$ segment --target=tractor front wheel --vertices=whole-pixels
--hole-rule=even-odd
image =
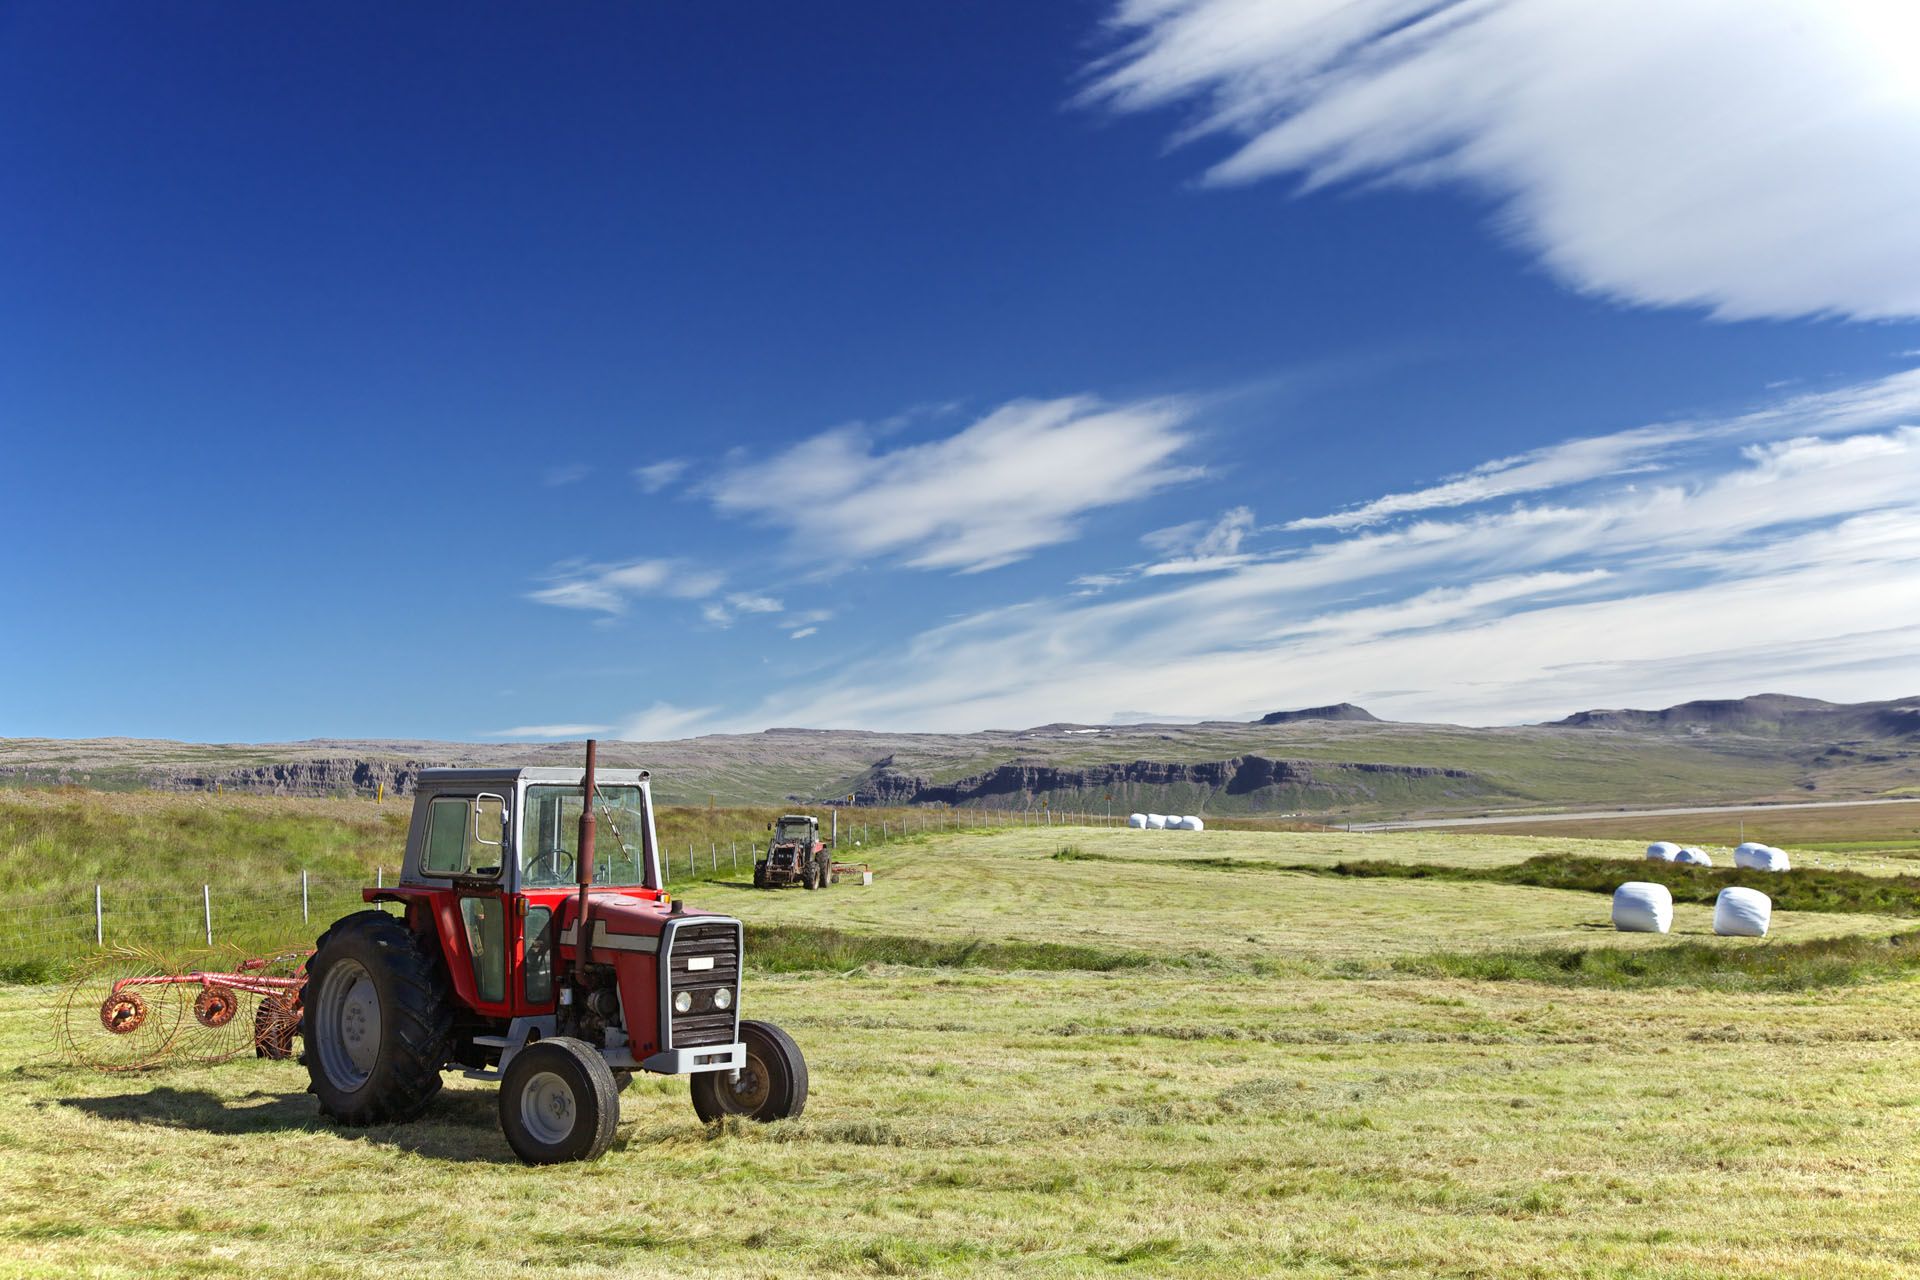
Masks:
[[[311,1086],[323,1113],[341,1123],[358,1126],[399,1122],[415,1118],[438,1092],[452,1021],[452,1005],[442,967],[400,920],[379,910],[357,912],[336,922],[320,939],[309,965],[301,1029]]]
[[[739,1033],[746,1050],[746,1061],[736,1080],[726,1071],[702,1072],[691,1077],[693,1107],[702,1122],[711,1123],[726,1116],[739,1116],[763,1122],[799,1116],[804,1110],[810,1081],[805,1060],[797,1044],[781,1029],[770,1023],[743,1019],[739,1024]]]
[[[615,1075],[597,1050],[580,1039],[558,1037],[539,1040],[513,1056],[503,1077],[498,1101],[500,1121],[510,1146],[525,1163],[539,1165],[597,1159],[612,1146],[619,1115],[618,1087]]]

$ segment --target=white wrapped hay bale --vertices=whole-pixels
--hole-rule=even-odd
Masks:
[[[1672,842],[1664,841],[1658,841],[1646,847],[1646,859],[1672,862],[1680,851],[1680,846]]]
[[[1129,815],[1127,824],[1130,828],[1143,829],[1148,826],[1147,814],[1141,813],[1133,813]]]
[[[1671,894],[1664,885],[1648,882],[1628,882],[1620,886],[1613,895],[1612,921],[1617,931],[1668,933],[1672,924],[1673,906]]]
[[[1688,846],[1680,848],[1672,860],[1677,863],[1708,867],[1713,866],[1712,859],[1705,852],[1697,847]]]
[[[1163,815],[1149,812],[1146,816],[1146,825],[1148,829],[1165,829],[1167,825],[1167,818]]]
[[[1204,830],[1204,823],[1198,816],[1187,815],[1169,821],[1169,827],[1185,831],[1199,831]]]
[[[1766,894],[1745,887],[1729,887],[1721,891],[1716,900],[1714,919],[1714,933],[1724,936],[1765,937],[1770,924],[1771,900]]]
[[[1786,853],[1778,848],[1757,842],[1746,842],[1737,847],[1734,852],[1735,867],[1773,872],[1783,872],[1790,869],[1790,861]]]

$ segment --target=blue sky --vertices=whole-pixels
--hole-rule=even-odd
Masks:
[[[471,6],[0,6],[0,734],[192,738],[666,736],[787,724],[953,730],[1109,718],[1222,716],[1350,698],[1393,717],[1491,723],[1768,690],[1857,699],[1920,692],[1920,171],[1917,19],[1879,0],[1689,0],[1689,4],[1391,0],[1087,0],[1084,4]]]

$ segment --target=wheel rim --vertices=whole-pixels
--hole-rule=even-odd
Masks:
[[[378,996],[369,973],[358,961],[343,958],[330,967],[322,983],[316,1010],[317,1048],[323,1070],[335,1085],[349,1092],[365,1084],[377,1062],[382,1030],[382,1017]]]
[[[726,1073],[720,1073],[717,1093],[724,1109],[730,1114],[743,1115],[755,1113],[766,1104],[771,1090],[771,1079],[764,1062],[750,1050],[746,1055],[738,1080],[729,1080]]]
[[[196,1020],[203,1026],[210,1028],[223,1027],[232,1020],[238,1008],[238,1000],[235,992],[229,988],[217,985],[204,988],[196,998],[193,1009]]]
[[[578,1108],[573,1090],[566,1080],[556,1073],[543,1071],[529,1077],[520,1095],[520,1114],[522,1126],[529,1135],[544,1146],[556,1146],[570,1136],[578,1122]]]

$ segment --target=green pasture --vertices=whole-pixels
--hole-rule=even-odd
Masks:
[[[1920,985],[1904,898],[1863,897],[1848,911],[1778,910],[1769,940],[1714,938],[1704,904],[1682,903],[1671,937],[1614,934],[1604,892],[1498,880],[1530,865],[1641,871],[1634,841],[1449,833],[1146,832],[1032,828],[914,835],[861,848],[874,884],[756,892],[725,873],[684,890],[693,903],[742,915],[750,929],[745,1014],[780,1021],[807,1051],[814,1087],[805,1115],[771,1126],[698,1124],[683,1079],[644,1078],[626,1095],[616,1149],[594,1166],[531,1170],[514,1162],[499,1131],[492,1086],[455,1077],[421,1122],[350,1133],[319,1120],[298,1065],[250,1060],[107,1077],[64,1063],[52,1039],[58,986],[0,986],[0,1276],[325,1277],[1307,1276],[1875,1278],[1920,1273]],[[339,855],[362,860],[384,836],[379,815]],[[1366,860],[1402,871],[1353,876],[1335,868]],[[180,835],[175,862],[212,852]]]

